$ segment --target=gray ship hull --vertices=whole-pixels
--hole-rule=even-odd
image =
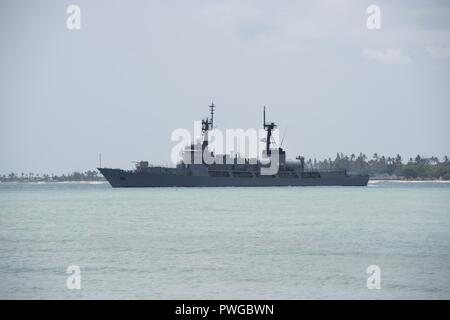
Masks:
[[[236,177],[224,177],[200,176],[165,173],[158,174],[150,172],[127,171],[119,169],[97,168],[103,175],[112,187],[212,187],[230,187],[285,186],[366,186],[369,179],[368,175],[349,175],[343,171],[325,172],[321,172],[313,177],[299,177],[295,178],[289,177],[270,176]]]

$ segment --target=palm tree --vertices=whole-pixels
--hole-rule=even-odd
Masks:
[[[415,159],[415,163],[418,164],[420,164],[422,161],[422,159],[420,155],[417,155]]]
[[[375,162],[378,162],[379,157],[377,153],[374,153],[373,158]]]

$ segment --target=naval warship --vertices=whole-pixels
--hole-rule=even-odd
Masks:
[[[267,161],[258,160],[226,155],[216,155],[208,149],[208,132],[214,128],[214,118],[215,104],[210,105],[210,116],[202,121],[202,141],[189,145],[183,150],[182,159],[175,167],[151,166],[148,161],[140,161],[136,163],[134,170],[129,170],[101,167],[97,168],[113,188],[120,187],[222,187],[229,186],[236,187],[247,186],[251,187],[262,186],[367,186],[369,175],[349,174],[344,170],[312,170],[305,167],[304,157],[300,156],[296,157],[296,162],[286,161],[286,153],[281,146],[273,149],[272,134],[277,125],[273,122],[266,122],[265,107],[263,113],[263,128],[266,132],[265,145],[262,155]],[[204,155],[223,160],[212,162],[204,160]],[[271,170],[272,160],[276,158],[276,171]]]

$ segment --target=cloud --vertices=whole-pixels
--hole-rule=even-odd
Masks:
[[[445,44],[447,45],[433,46],[429,46],[425,48],[425,52],[429,54],[432,58],[439,59],[449,59],[450,57],[450,44]]]
[[[369,60],[374,61],[381,63],[388,64],[406,64],[411,62],[413,60],[408,56],[403,54],[400,49],[389,48],[383,51],[381,50],[377,50],[368,48],[363,51],[363,57]]]

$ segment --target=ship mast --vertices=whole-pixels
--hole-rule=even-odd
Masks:
[[[202,120],[202,132],[205,133],[208,131],[213,129],[213,121],[214,117],[215,107],[213,101],[209,107],[210,111],[210,116],[209,120],[207,116],[207,118]]]
[[[208,135],[208,131],[212,130],[213,128],[213,120],[214,118],[215,106],[213,102],[209,106],[210,112],[210,116],[209,120],[207,116],[207,118],[202,120],[202,132],[204,133],[204,137],[202,145],[202,150],[204,150],[208,145],[208,139],[209,141]]]
[[[263,116],[263,129],[267,131],[266,142],[266,155],[269,156],[270,156],[271,152],[270,150],[270,146],[272,134],[273,129],[276,128],[276,124],[274,122],[266,123],[266,119],[265,114],[266,107],[264,105]]]

